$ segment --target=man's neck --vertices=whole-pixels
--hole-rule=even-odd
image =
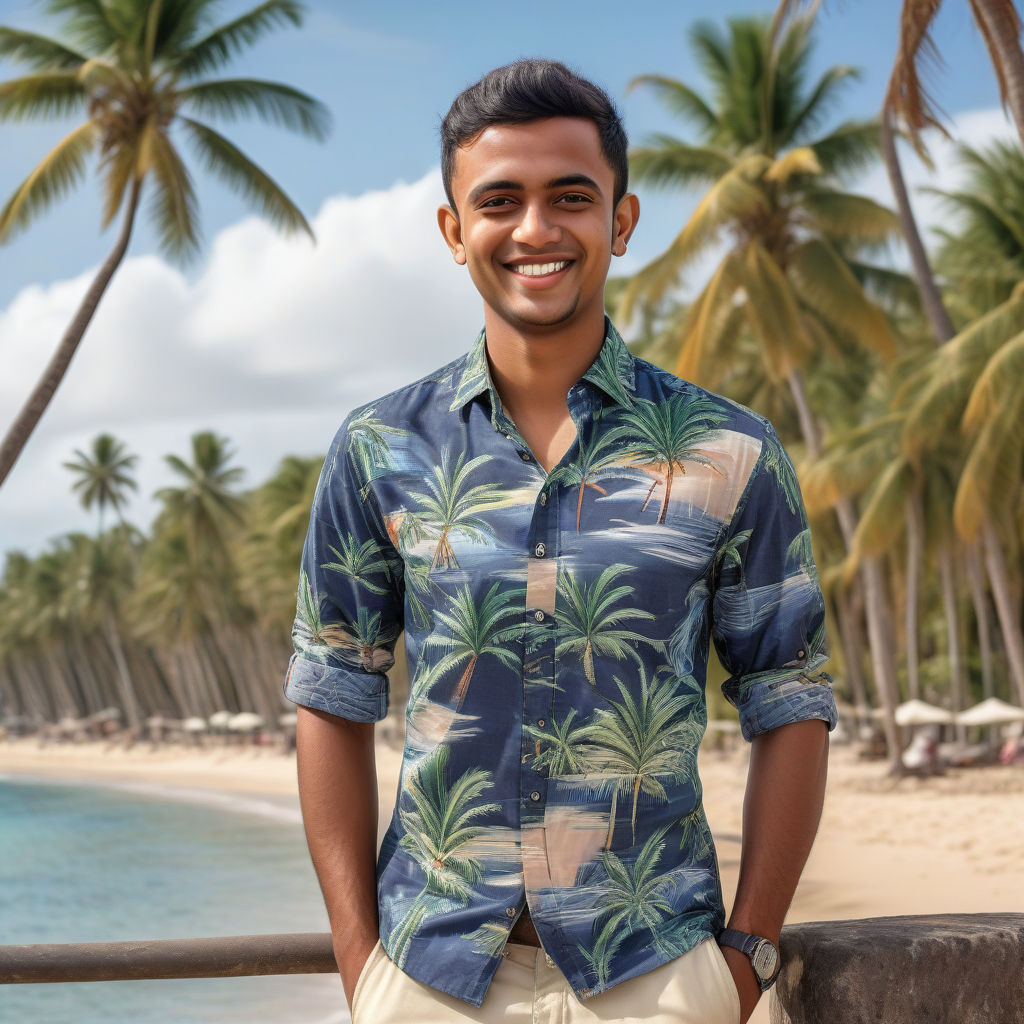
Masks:
[[[488,358],[491,376],[506,411],[513,419],[559,415],[565,412],[567,393],[597,357],[604,340],[604,314],[602,310],[563,329],[527,333],[513,328],[486,309],[485,320]]]

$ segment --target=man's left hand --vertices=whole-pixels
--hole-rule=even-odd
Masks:
[[[728,946],[720,947],[728,965],[739,995],[741,1012],[740,1017],[740,1024],[746,1024],[761,996],[760,987],[749,958],[739,950]]]

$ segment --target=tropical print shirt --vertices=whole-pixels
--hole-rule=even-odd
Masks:
[[[305,546],[286,695],[299,704],[357,721],[379,721],[387,712],[393,649],[403,628],[410,676],[404,755],[396,804],[377,863],[380,936],[390,958],[411,977],[476,1006],[481,1005],[514,922],[527,905],[544,948],[582,1000],[657,967],[721,931],[725,917],[716,854],[702,805],[696,754],[707,724],[704,687],[710,637],[730,675],[723,687],[747,738],[801,719],[835,720],[819,589],[805,513],[792,465],[767,419],[633,356],[609,322],[599,355],[566,397],[578,436],[556,467],[546,473],[502,406],[490,376],[483,333],[469,353],[424,378],[352,411],[332,443],[318,487]]]

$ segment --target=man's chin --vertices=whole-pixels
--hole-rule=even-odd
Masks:
[[[531,307],[500,308],[496,310],[501,318],[514,327],[519,326],[529,329],[535,329],[556,328],[564,325],[573,319],[579,309],[579,298],[577,295],[568,303],[558,307],[546,309]]]

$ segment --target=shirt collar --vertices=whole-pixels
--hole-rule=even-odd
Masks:
[[[628,408],[633,406],[632,394],[635,390],[635,361],[613,324],[605,317],[605,338],[597,356],[581,378],[595,384],[613,401]],[[492,423],[497,427],[497,417],[502,405],[490,375],[486,354],[486,333],[482,329],[473,347],[465,358],[463,369],[457,381],[454,398],[449,411],[458,411],[479,395],[486,392],[490,399]]]

